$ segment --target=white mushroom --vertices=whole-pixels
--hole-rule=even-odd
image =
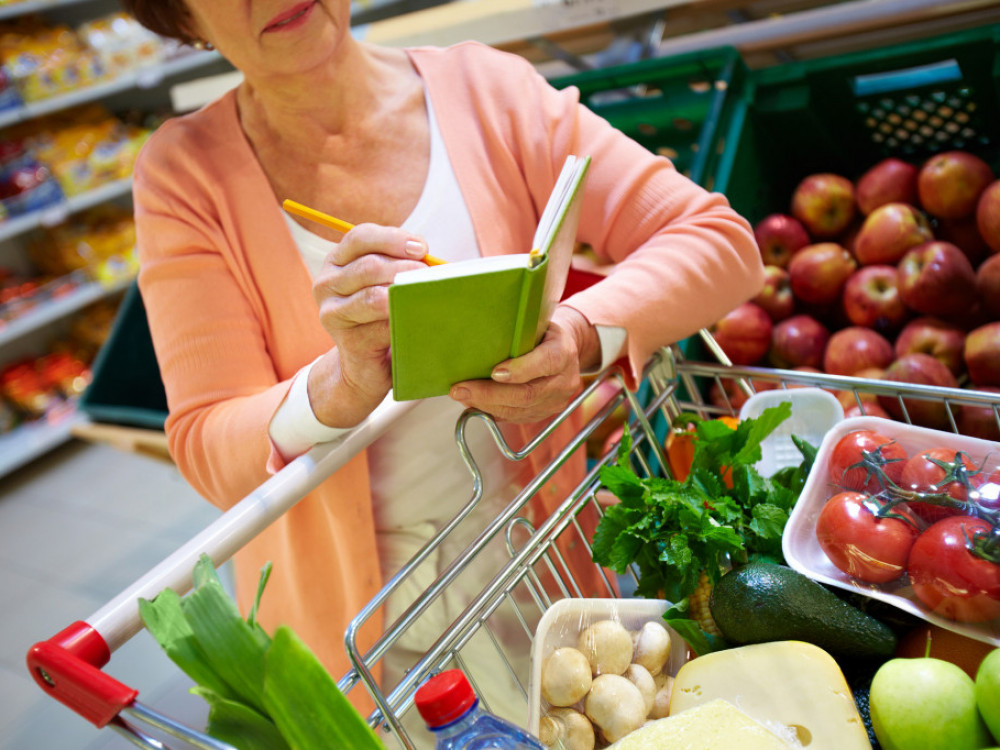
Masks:
[[[634,637],[634,652],[633,661],[643,666],[654,676],[659,674],[669,659],[671,648],[671,641],[670,634],[663,625],[655,621],[648,621],[636,633]]]
[[[594,679],[592,687],[585,700],[585,713],[601,731],[606,741],[613,743],[640,727],[645,721],[645,704],[639,689],[625,677],[613,674],[602,674]]]
[[[588,658],[594,676],[606,674],[622,675],[632,661],[633,651],[632,638],[627,629],[619,623],[611,620],[602,620],[591,625],[580,634],[578,641],[578,650]]]
[[[649,716],[654,719],[664,718],[669,715],[669,708],[672,689],[674,678],[668,676],[663,686],[658,690],[654,696],[652,709]]]
[[[632,663],[626,670],[623,676],[635,685],[639,690],[643,698],[645,706],[645,715],[648,716],[653,707],[654,697],[656,693],[656,688],[654,680],[646,668],[636,663]]]
[[[594,729],[589,719],[579,712],[570,708],[553,708],[541,720],[539,726],[539,738],[544,746],[558,748],[562,750],[593,750],[596,741]]]
[[[658,691],[664,687],[667,683],[672,681],[673,677],[669,673],[665,672],[661,672],[653,676],[655,686]]]
[[[552,705],[561,707],[570,706],[580,701],[590,690],[592,682],[591,665],[586,656],[576,649],[569,647],[562,647],[553,652],[544,662],[541,672],[540,690],[542,697]]]

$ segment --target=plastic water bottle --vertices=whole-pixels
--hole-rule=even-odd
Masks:
[[[435,737],[437,750],[545,750],[544,746],[525,730],[501,718],[482,710],[474,691],[461,670],[453,669],[443,672],[431,678],[418,689],[415,695],[415,704],[420,714]]]

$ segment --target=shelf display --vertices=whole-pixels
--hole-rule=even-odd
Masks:
[[[100,311],[108,327],[123,293],[138,271],[130,199],[132,166],[148,135],[171,114],[168,84],[228,68],[216,52],[195,50],[149,33],[124,12],[108,12],[109,4],[86,5],[82,0],[26,0],[20,3],[0,2],[0,374],[0,477],[69,439],[73,425],[81,420],[75,409],[76,397],[44,377],[59,372],[78,384],[84,381],[107,327],[96,322]],[[66,341],[76,341],[72,360],[52,349],[67,351]]]

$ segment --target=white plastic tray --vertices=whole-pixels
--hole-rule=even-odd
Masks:
[[[791,405],[791,416],[779,425],[761,444],[762,458],[754,467],[762,476],[770,477],[782,468],[799,465],[802,461],[802,455],[791,439],[793,434],[817,447],[831,428],[844,419],[843,407],[834,395],[821,389],[809,387],[761,391],[750,397],[741,408],[740,421],[758,417],[766,409],[788,401]]]
[[[913,592],[906,575],[889,584],[870,584],[857,580],[836,568],[821,549],[816,539],[816,523],[820,512],[827,499],[836,491],[828,481],[828,465],[831,453],[840,438],[856,430],[871,429],[895,440],[911,455],[925,449],[943,446],[966,452],[978,463],[989,455],[1000,461],[1000,444],[947,432],[918,427],[878,417],[854,417],[845,419],[830,430],[821,444],[812,470],[786,525],[782,539],[783,554],[789,566],[817,581],[847,590],[857,591],[875,599],[886,602],[932,623],[969,637],[1000,646],[1000,619],[981,623],[958,622],[935,614],[922,605]]]
[[[646,621],[657,621],[666,628],[671,638],[671,653],[663,671],[673,676],[689,658],[687,644],[680,635],[666,624],[662,618],[669,606],[666,601],[640,598],[614,599],[589,599],[567,598],[556,602],[546,610],[539,621],[532,647],[529,689],[529,731],[537,735],[541,718],[551,706],[540,695],[541,667],[546,658],[555,650],[564,646],[575,646],[580,632],[593,623],[607,619],[619,622],[630,631],[638,630]]]

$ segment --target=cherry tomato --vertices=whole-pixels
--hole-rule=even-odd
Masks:
[[[843,489],[874,494],[881,490],[884,485],[880,472],[897,484],[908,457],[902,446],[890,438],[871,430],[856,430],[842,437],[835,446],[831,454],[828,471],[830,480]],[[867,461],[871,466],[863,465]]]
[[[922,451],[905,462],[898,484],[902,489],[928,493],[944,494],[963,502],[967,500],[969,487],[974,486],[977,468],[969,456],[954,449],[940,447]],[[912,511],[926,521],[932,523],[945,517],[964,514],[962,510],[926,502],[910,501],[908,505]]]
[[[970,549],[972,542],[977,541],[981,544],[993,530],[988,521],[968,516],[951,516],[938,521],[923,532],[913,545],[908,564],[908,571],[913,589],[918,599],[932,611],[953,620],[965,622],[984,622],[1000,617],[1000,564],[977,555]],[[994,544],[994,556],[1000,545]]]
[[[890,517],[878,517],[871,508],[873,501],[866,495],[852,491],[845,491],[832,496],[824,505],[817,519],[816,535],[819,545],[835,567],[853,577],[869,583],[885,583],[899,578],[905,571],[910,552],[918,533],[916,526],[911,522]]]

